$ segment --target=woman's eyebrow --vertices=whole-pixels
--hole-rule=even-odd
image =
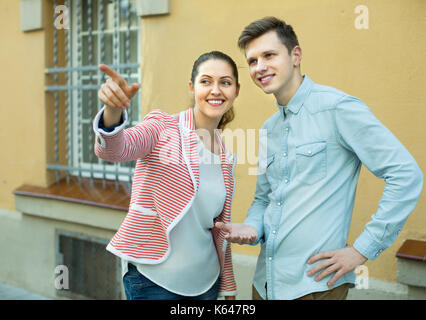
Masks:
[[[207,74],[203,74],[199,76],[201,77],[199,78],[204,77],[213,78],[213,77]],[[227,78],[231,79],[232,81],[233,77],[231,76],[225,75],[227,76],[221,76],[220,79]]]

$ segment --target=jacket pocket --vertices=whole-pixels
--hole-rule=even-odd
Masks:
[[[120,228],[120,234],[123,239],[128,245],[136,247],[142,246],[146,244],[151,238],[154,229],[158,227],[159,222],[159,218],[158,213],[152,210],[145,208],[141,206],[132,204],[129,209],[130,209],[122,224]]]
[[[134,204],[133,203],[130,207],[130,209],[138,212],[144,215],[153,216],[158,216],[158,213],[154,211],[144,207],[140,205]]]
[[[324,141],[315,142],[296,146],[296,170],[297,172],[296,179],[307,184],[313,184],[318,182],[326,177],[327,171],[327,143]]]

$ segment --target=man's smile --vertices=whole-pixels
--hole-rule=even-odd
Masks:
[[[258,80],[264,85],[270,83],[275,76],[275,74],[269,74],[267,75],[263,75],[265,76],[258,77]]]

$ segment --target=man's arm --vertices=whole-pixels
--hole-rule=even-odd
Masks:
[[[271,192],[271,188],[266,176],[266,170],[263,170],[263,173],[258,175],[254,197],[254,199],[250,208],[248,211],[247,216],[244,222],[244,225],[249,226],[257,230],[257,237],[256,241],[252,242],[251,245],[256,245],[263,240],[264,236],[264,214],[269,204],[269,198],[268,196]]]
[[[376,177],[384,179],[386,184],[376,213],[372,215],[372,219],[367,224],[362,234],[357,238],[352,247],[319,254],[312,257],[308,260],[309,263],[328,258],[309,271],[310,276],[317,272],[326,268],[315,280],[319,280],[333,272],[337,273],[329,283],[331,285],[342,275],[354,269],[368,259],[374,260],[387,248],[394,242],[410,214],[416,205],[421,193],[423,182],[423,175],[416,162],[407,150],[389,130],[379,122],[362,101],[354,97],[346,96],[339,103],[336,109],[335,120],[336,134],[342,146],[355,154],[367,169],[373,173]]]
[[[258,173],[256,186],[256,190],[254,195],[254,199],[245,219],[244,223],[234,223],[224,224],[217,223],[215,227],[220,228],[229,234],[226,237],[227,240],[234,243],[256,245],[263,240],[264,230],[264,213],[269,203],[269,198],[268,196],[271,192],[271,188],[266,176],[267,165],[266,156],[267,149],[266,145],[262,145],[265,141],[260,140],[259,153]]]
[[[415,160],[406,149],[390,131],[378,121],[363,102],[353,97],[347,97],[338,106],[336,112],[336,126],[342,145],[356,154],[365,167],[377,177],[383,179],[386,184],[377,211],[372,217],[371,221],[367,224],[364,231],[354,243],[354,248],[370,260],[376,259],[382,251],[389,247],[395,240],[405,223],[410,213],[414,210],[421,193],[423,182],[423,175]]]

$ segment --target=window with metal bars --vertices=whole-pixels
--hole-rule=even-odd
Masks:
[[[118,257],[107,252],[105,249],[108,240],[92,236],[85,235],[62,230],[56,230],[55,254],[56,266],[66,266],[68,271],[67,278],[68,288],[55,291],[57,295],[73,299],[92,299],[115,300],[121,299],[122,293],[122,288],[121,263]]]
[[[102,63],[108,65],[121,74],[130,83],[140,83],[140,58],[141,54],[140,43],[140,20],[136,13],[135,0],[76,0],[58,1],[50,1],[54,9],[59,5],[64,5],[68,9],[69,23],[70,29],[53,30],[53,67],[46,70],[50,85],[46,86],[46,91],[53,95],[54,104],[54,122],[53,126],[54,161],[47,164],[47,168],[56,171],[56,180],[59,181],[64,175],[69,182],[70,176],[77,176],[79,180],[84,177],[91,178],[112,179],[116,181],[127,181],[131,183],[135,164],[134,162],[120,163],[110,163],[97,158],[93,151],[95,135],[92,129],[92,122],[95,115],[103,107],[97,96],[100,85],[106,80],[106,76],[98,69],[98,65]],[[131,100],[131,106],[128,110],[129,118],[128,126],[133,126],[141,120],[140,92]]]

